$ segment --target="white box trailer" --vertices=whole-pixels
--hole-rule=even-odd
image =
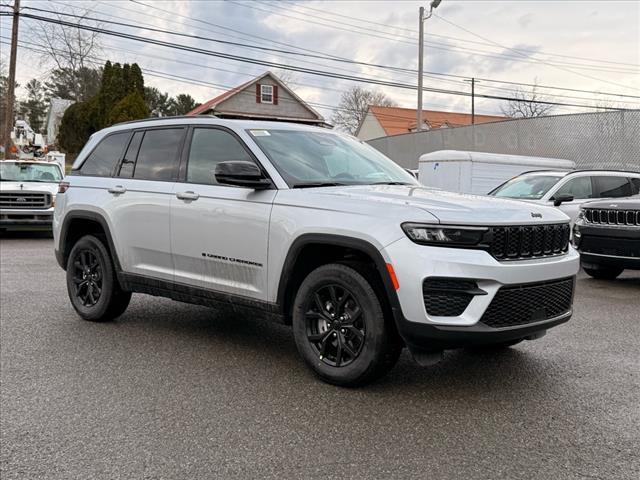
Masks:
[[[453,192],[485,195],[495,188],[511,178],[527,171],[536,170],[550,170],[569,171],[577,168],[572,160],[538,157],[487,153],[482,152],[451,150],[442,150],[421,155],[419,159],[419,169],[418,178],[423,185]]]

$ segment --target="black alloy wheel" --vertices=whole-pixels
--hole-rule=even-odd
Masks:
[[[316,375],[326,382],[345,387],[361,386],[379,378],[391,369],[398,359],[403,345],[391,316],[386,316],[384,298],[377,287],[375,270],[365,264],[348,264],[334,263],[320,266],[308,274],[297,290],[292,308],[292,324],[295,343],[299,353],[306,364]]]
[[[88,307],[94,306],[99,300],[102,293],[102,282],[103,268],[97,256],[93,251],[86,249],[76,251],[73,261],[73,282],[76,288],[75,294],[83,306]]]
[[[320,360],[328,365],[335,367],[344,367],[349,365],[359,356],[365,343],[366,325],[363,316],[363,311],[352,292],[345,288],[338,285],[327,285],[316,289],[308,300],[305,314],[307,338]]]
[[[104,238],[91,235],[87,235],[80,238],[72,247],[67,260],[66,277],[68,296],[76,312],[85,320],[101,322],[115,319],[125,311],[131,299],[131,293],[122,289],[118,281],[111,254]]]

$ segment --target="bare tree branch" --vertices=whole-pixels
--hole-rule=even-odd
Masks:
[[[369,106],[393,106],[396,104],[382,92],[375,90],[369,90],[356,86],[343,93],[338,109],[331,118],[332,123],[339,128],[348,132],[354,134],[365,117],[367,113]]]
[[[42,48],[45,52],[42,56],[42,63],[52,62],[56,67],[68,80],[69,84],[75,85],[71,93],[74,101],[82,101],[87,99],[82,83],[77,81],[79,74],[86,69],[88,64],[87,60],[96,55],[100,51],[99,33],[84,31],[77,27],[72,27],[50,23],[40,22],[37,36]],[[84,10],[74,22],[78,25],[83,24],[90,10]],[[62,15],[57,14],[58,19],[63,20]],[[63,19],[68,22],[73,20]]]
[[[536,90],[538,89],[537,78],[532,88],[528,91],[518,89],[513,95],[514,99],[508,101],[507,105],[502,105],[501,110],[504,115],[513,118],[528,118],[545,116],[551,113],[555,106],[539,102],[549,101]]]

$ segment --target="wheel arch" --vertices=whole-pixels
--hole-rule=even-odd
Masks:
[[[122,271],[109,225],[104,217],[96,212],[88,211],[74,211],[66,215],[60,230],[60,239],[59,244],[60,248],[56,255],[58,262],[62,268],[66,270],[67,261],[72,248],[76,241],[83,236],[88,234],[92,234],[104,237],[106,241],[106,246],[112,258],[115,270],[119,278]]]
[[[401,313],[399,301],[387,269],[386,262],[379,250],[371,243],[362,239],[340,235],[312,233],[302,235],[294,240],[289,249],[281,271],[277,294],[277,303],[280,307],[285,323],[290,324],[292,307],[297,289],[304,278],[314,269],[321,265],[337,261],[346,262],[350,260],[357,262],[367,261],[375,270],[379,281],[379,293],[384,296],[383,300],[397,325],[398,317]]]

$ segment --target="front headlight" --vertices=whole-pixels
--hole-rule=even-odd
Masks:
[[[411,223],[403,223],[402,228],[407,236],[416,243],[427,245],[473,246],[480,243],[485,233],[488,229],[484,227],[451,226],[445,225],[430,225]]]

